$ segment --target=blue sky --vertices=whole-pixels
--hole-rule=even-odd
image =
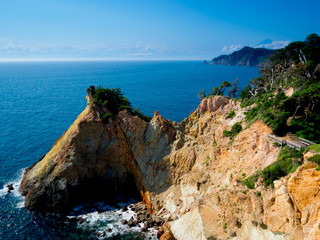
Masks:
[[[265,38],[274,41],[265,47],[276,48],[287,44],[292,41],[303,40],[310,33],[320,34],[320,0],[288,1],[240,1],[228,0],[224,1],[188,0],[126,0],[111,1],[107,0],[12,0],[0,2],[0,60],[61,59],[190,59],[210,59],[219,55],[232,52],[246,45],[257,47]]]

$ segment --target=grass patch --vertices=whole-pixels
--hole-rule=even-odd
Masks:
[[[316,169],[318,171],[320,171],[320,154],[318,154],[313,156],[307,159],[310,160],[308,161],[314,162],[319,165],[318,166]]]
[[[273,93],[264,94],[258,97],[254,100],[257,105],[247,112],[245,113],[247,122],[250,124],[258,119],[262,119],[267,125],[271,127],[274,132],[278,135],[283,135],[286,130],[286,123],[287,119],[290,115],[290,112],[286,109],[285,104],[287,98],[283,92],[280,92],[276,95],[271,94]]]
[[[262,199],[262,195],[260,191],[259,191],[255,194],[261,199]]]
[[[240,131],[242,130],[241,124],[242,123],[238,122],[236,123],[232,126],[232,127],[230,131],[225,130],[223,131],[223,135],[230,138],[231,139],[232,139],[237,136]]]
[[[273,145],[277,147],[281,147],[281,144],[277,142],[274,142]]]
[[[209,155],[208,157],[207,155],[207,159],[203,162],[203,165],[207,163],[211,160]]]
[[[233,119],[232,118],[236,116],[236,114],[234,110],[231,110],[226,117],[227,119],[229,118]]]
[[[228,223],[224,222],[223,227],[224,230],[226,230],[227,226],[227,224]]]
[[[254,189],[255,183],[260,176],[262,178],[265,186],[269,186],[274,187],[273,182],[287,175],[296,171],[296,170],[301,164],[303,149],[299,151],[295,149],[292,149],[287,146],[281,150],[279,154],[277,161],[276,161],[261,171],[257,171],[256,173],[249,177],[241,181],[242,184],[247,186],[250,189]],[[315,158],[320,163],[320,159],[320,155],[314,155],[319,157]]]
[[[215,139],[213,142],[213,147],[217,146],[217,141]]]
[[[254,174],[247,178],[243,180],[241,180],[241,183],[246,186],[250,189],[254,189],[255,187],[255,183],[258,179],[259,178],[259,174],[257,173],[255,174]]]
[[[269,186],[274,187],[273,182],[289,174],[295,172],[297,168],[301,165],[301,161],[303,150],[303,149],[299,151],[295,149],[292,149],[287,146],[285,148],[280,151],[277,161],[267,167],[262,171],[261,176],[263,178],[265,186]]]
[[[320,144],[315,144],[317,145],[312,145],[307,147],[306,151],[313,150],[316,152],[320,152]]]

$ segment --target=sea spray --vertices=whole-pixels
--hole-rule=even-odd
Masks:
[[[134,203],[132,200],[127,202],[120,202],[115,206],[108,205],[107,203],[101,202],[96,203],[92,204],[83,204],[75,207],[68,217],[72,221],[77,221],[77,227],[88,234],[89,233],[91,238],[106,239],[157,239],[157,230],[154,228],[147,228],[144,223],[140,223],[135,226],[130,227],[127,223],[130,219],[137,220],[137,215],[131,207],[122,207]]]
[[[136,220],[137,215],[129,206],[126,211],[121,210],[123,206],[127,206],[136,202],[136,199],[129,199],[125,197],[118,197],[118,202],[114,207],[105,202],[98,202],[90,204],[81,204],[75,207],[70,213],[65,220],[65,225],[68,226],[75,224],[75,226],[78,230],[80,235],[94,239],[117,239],[121,240],[128,239],[156,239],[157,230],[154,228],[147,228],[147,232],[142,232],[143,228],[145,227],[143,223],[133,227],[120,223],[124,220],[128,221],[132,218]],[[0,198],[12,203],[15,208],[20,209],[24,207],[24,198],[20,193],[18,189],[24,175],[25,169],[21,169],[17,174],[16,178],[9,181],[2,185],[0,189]],[[14,188],[8,192],[10,184]],[[69,240],[70,236],[67,237]]]
[[[18,208],[20,208],[24,207],[24,198],[20,193],[18,189],[23,177],[25,170],[26,169],[22,169],[17,173],[18,177],[17,178],[9,181],[2,186],[0,190],[0,198],[4,198],[8,196],[12,196],[14,197],[13,201],[17,204],[14,205]],[[9,190],[9,186],[13,187]]]

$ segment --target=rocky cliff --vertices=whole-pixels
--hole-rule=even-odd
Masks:
[[[219,65],[229,65],[248,66],[260,66],[267,62],[267,59],[276,51],[263,48],[244,47],[238,51],[233,52],[232,54],[226,55],[222,55],[211,60],[210,64]]]
[[[277,160],[279,149],[267,137],[273,131],[260,120],[246,127],[244,112],[248,110],[241,108],[239,103],[221,96],[203,99],[197,110],[180,123],[165,120],[157,111],[149,123],[129,114],[126,110],[119,112],[114,119],[110,118],[107,123],[103,123],[99,118],[109,110],[91,102],[90,90],[87,99],[89,104],[73,124],[57,141],[49,152],[33,166],[26,170],[20,189],[26,200],[25,204],[27,208],[34,210],[60,211],[67,210],[76,203],[97,197],[109,198],[115,194],[122,192],[134,194],[138,193],[150,211],[166,219],[166,232],[171,232],[161,237],[169,236],[179,239],[300,239],[319,239],[320,232],[319,228],[320,220],[319,188],[320,172],[315,170],[317,165],[307,161],[295,172],[275,182],[275,188],[265,188],[259,179],[252,190],[241,184],[240,180],[266,167]],[[237,122],[241,122],[243,129],[233,140],[223,136],[223,130],[229,130]],[[232,109],[237,115],[231,119],[226,117]]]

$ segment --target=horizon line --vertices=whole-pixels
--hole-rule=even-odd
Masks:
[[[128,58],[29,58],[5,59],[1,59],[0,57],[0,63],[19,62],[76,62],[105,61],[205,61],[203,60],[209,61],[205,59],[191,59],[193,58],[188,59],[184,59],[174,58],[175,59],[161,58],[157,59],[151,58],[136,59]]]

